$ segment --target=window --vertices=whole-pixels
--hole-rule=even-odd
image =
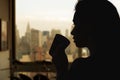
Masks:
[[[35,74],[40,73],[45,75],[51,78],[55,77],[56,74],[53,72],[55,72],[52,65],[50,68],[48,64],[47,66],[42,64],[42,61],[51,62],[51,57],[49,54],[49,50],[55,35],[56,33],[61,34],[68,38],[71,42],[70,46],[67,47],[66,52],[67,55],[70,63],[71,62],[79,55],[77,55],[78,51],[75,45],[72,40],[72,35],[71,37],[70,32],[72,28],[72,20],[74,12],[74,7],[77,0],[51,0],[53,1],[47,0],[16,0],[15,3],[15,25],[16,30],[15,31],[15,41],[16,39],[15,47],[15,58],[16,60],[27,64],[22,65],[18,64],[15,66],[17,67],[15,72],[14,75],[17,75],[21,73],[27,75],[32,78]],[[36,62],[40,62],[40,65],[36,64]]]
[[[51,0],[53,1],[47,0],[16,0],[16,38],[16,59],[22,62],[28,62],[43,61],[43,60],[47,61],[51,61],[51,57],[49,54],[49,49],[54,38],[55,34],[59,33],[65,36],[72,42],[72,37],[70,34],[70,32],[72,28],[72,19],[74,12],[74,7],[77,0],[65,0],[67,1],[61,0]],[[73,49],[74,48],[76,48],[73,42],[72,44],[73,46],[71,46],[66,49],[66,53],[67,53],[70,60],[71,62],[73,59],[73,54],[77,52],[77,49]],[[73,50],[71,50],[72,47]]]
[[[78,57],[82,55],[77,54],[79,53],[79,52],[72,40],[72,35],[71,37],[70,32],[73,26],[72,19],[74,12],[74,7],[77,1],[78,0],[15,0],[15,29],[16,27],[15,33],[16,31],[15,38],[16,41],[15,46],[16,46],[15,51],[15,56],[16,60],[17,60],[24,63],[25,62],[31,62],[32,64],[27,63],[23,65],[17,64],[16,72],[15,76],[16,75],[19,73],[21,73],[30,76],[31,78],[37,73],[41,73],[47,75],[50,79],[52,74],[52,77],[56,77],[54,73],[45,72],[44,69],[42,71],[41,69],[44,68],[48,70],[49,69],[48,66],[44,65],[33,64],[36,62],[46,61],[51,62],[51,57],[48,52],[55,35],[56,34],[58,33],[63,35],[67,37],[71,42],[69,46],[67,47],[66,51],[67,57],[68,55],[69,62],[71,62]],[[83,57],[86,57],[90,55],[89,52],[90,51],[86,48],[85,48],[81,50],[80,49],[80,54],[82,50],[83,52]],[[0,27],[0,31],[2,30]],[[1,37],[0,40],[2,39]]]
[[[7,22],[4,20],[0,19],[0,36],[1,34],[0,41],[0,51],[4,51],[8,49],[8,43],[7,39],[8,41],[7,36]]]

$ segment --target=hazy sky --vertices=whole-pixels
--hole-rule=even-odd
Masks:
[[[69,29],[70,30],[71,28],[73,15],[74,13],[74,7],[77,1],[78,0],[16,0],[16,20],[17,30],[18,28],[21,36],[24,35],[25,30],[26,32],[26,27],[28,22],[30,23],[30,27],[33,28],[38,29],[42,31],[43,30],[51,30],[52,28],[61,29],[62,33],[63,31],[64,33],[65,29]],[[119,12],[120,14],[120,0],[109,0],[114,3]]]

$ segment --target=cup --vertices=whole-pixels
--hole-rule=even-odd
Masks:
[[[53,40],[52,44],[50,48],[49,53],[51,56],[55,56],[53,55],[57,53],[54,52],[57,46],[62,44],[62,48],[65,49],[70,43],[70,42],[67,38],[60,34],[56,34]]]

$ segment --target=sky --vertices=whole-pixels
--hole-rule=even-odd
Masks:
[[[78,0],[16,0],[16,21],[17,29],[19,30],[20,36],[23,36],[26,30],[27,24],[29,23],[31,28],[37,29],[41,31],[45,30],[49,30],[49,31],[54,28],[55,29],[60,29],[64,35],[65,30],[68,29],[70,31],[71,30],[72,20],[74,13],[74,8],[77,1]],[[116,7],[117,8],[119,13],[120,13],[120,0],[110,0]]]

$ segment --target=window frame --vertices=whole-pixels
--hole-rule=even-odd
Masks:
[[[2,35],[1,32],[2,32],[1,25],[1,18],[0,21],[0,36]],[[0,52],[1,50],[1,42],[2,40],[1,39],[3,38],[0,37]]]

